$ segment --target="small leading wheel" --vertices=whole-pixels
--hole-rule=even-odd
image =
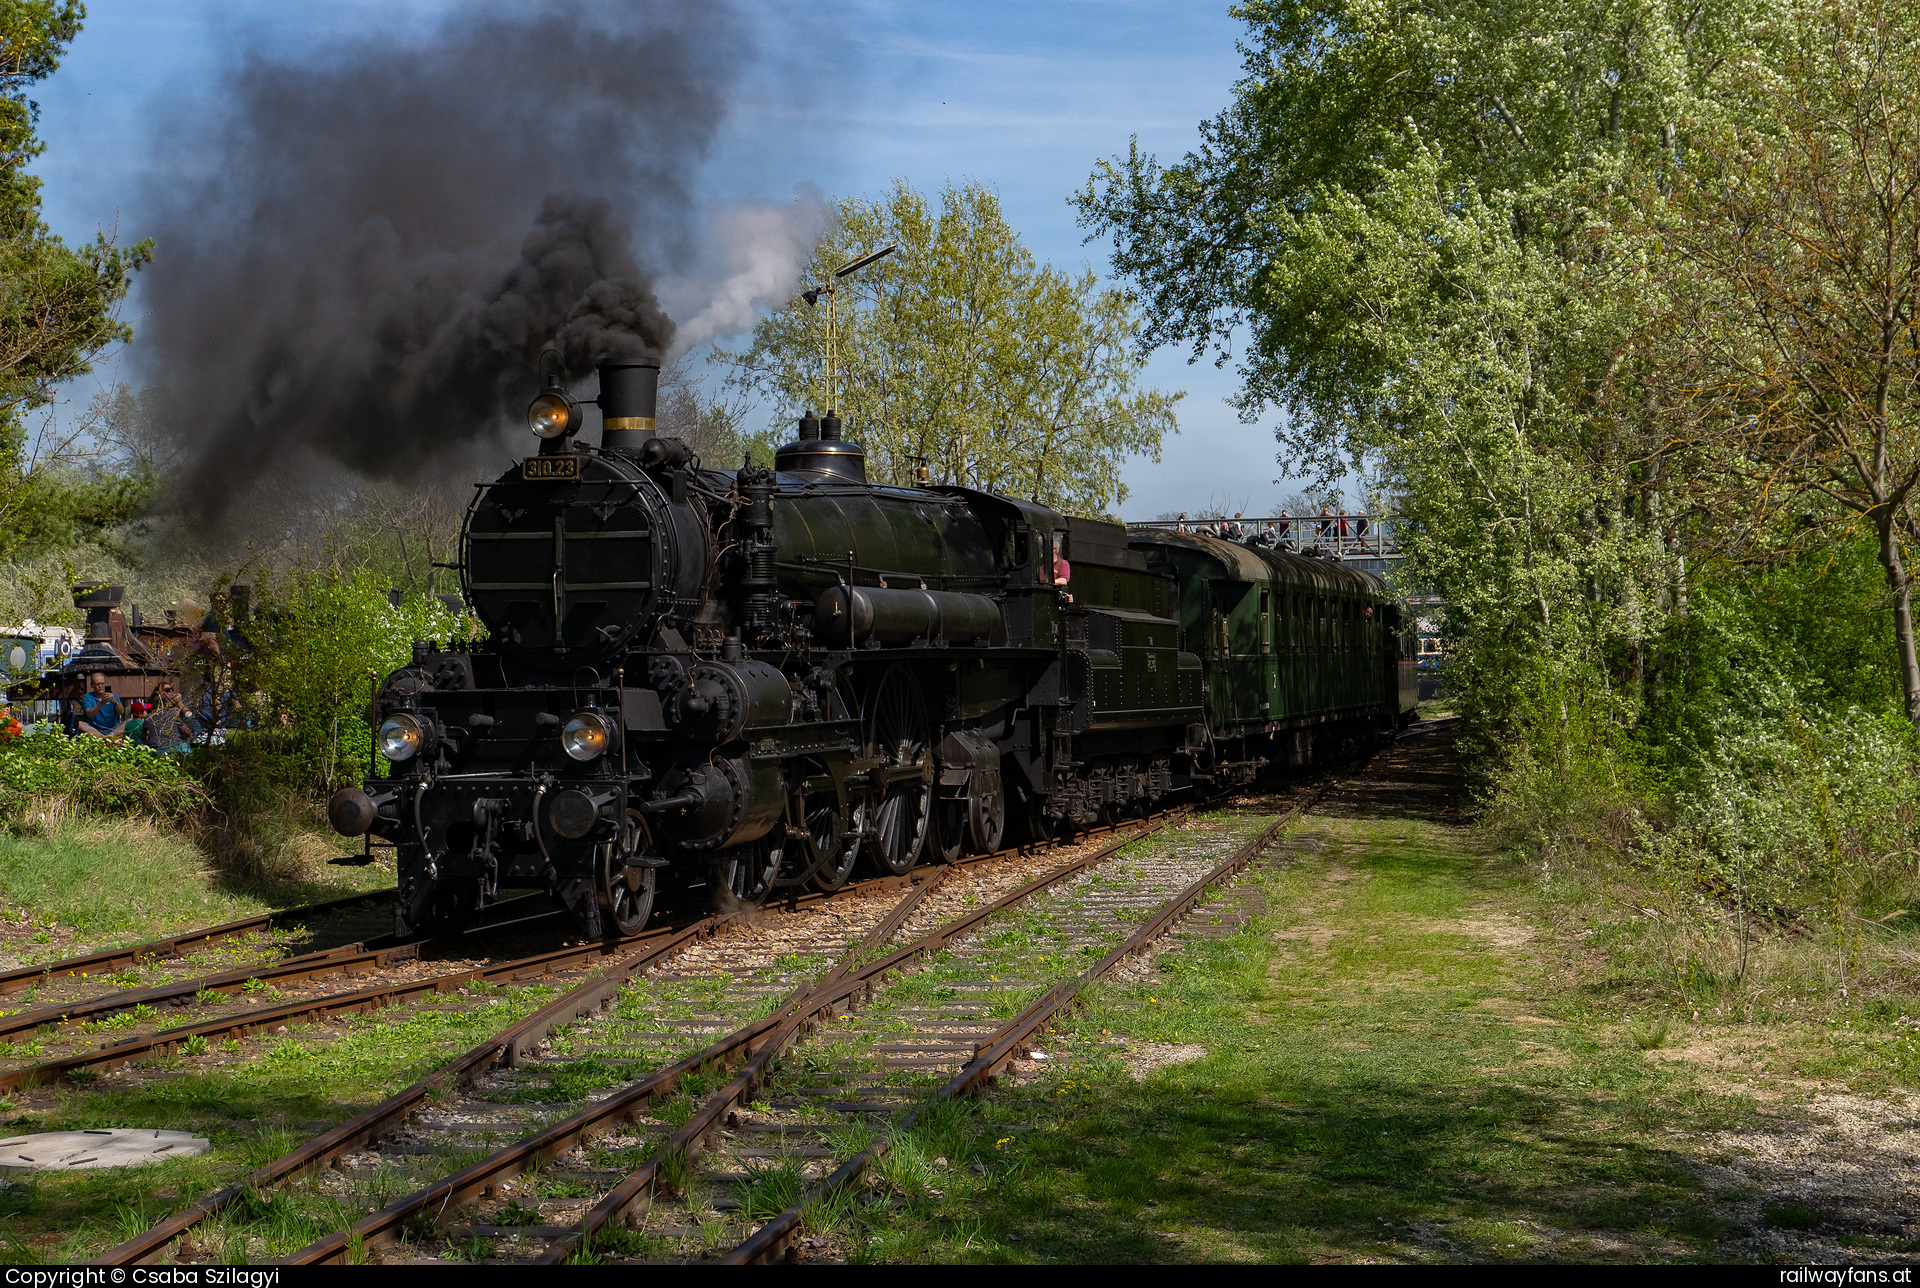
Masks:
[[[895,665],[869,693],[865,719],[869,751],[891,769],[924,764],[930,753],[930,726],[920,688],[908,666]],[[915,866],[925,845],[932,813],[932,786],[923,775],[891,782],[880,796],[874,812],[871,858],[882,874],[903,875]]]
[[[605,932],[627,937],[639,933],[649,918],[655,898],[657,873],[655,869],[630,861],[641,859],[646,848],[644,824],[638,814],[630,812],[628,826],[618,845],[608,843],[596,847],[595,870],[595,887]]]
[[[830,893],[843,887],[851,875],[859,856],[866,815],[865,801],[854,807],[851,828],[842,829],[838,808],[831,798],[807,811],[806,824],[819,850],[832,856],[809,880],[812,887],[823,892]]]
[[[969,802],[965,800],[943,800],[936,803],[935,824],[928,845],[935,862],[950,863],[957,861],[967,851]]]
[[[1004,795],[998,792],[970,798],[967,804],[967,820],[969,840],[975,853],[991,853],[1000,848],[1005,834],[1007,818]]]
[[[735,847],[717,856],[712,864],[710,884],[716,905],[723,911],[731,904],[758,904],[766,898],[784,856],[783,849],[767,837],[757,841]]]

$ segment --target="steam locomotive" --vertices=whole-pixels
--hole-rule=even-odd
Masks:
[[[1384,582],[1334,562],[1184,532],[1132,537],[1118,524],[1065,515],[1029,500],[965,488],[874,484],[834,415],[805,415],[771,468],[706,469],[684,442],[654,433],[658,364],[613,359],[600,364],[601,444],[578,443],[582,409],[555,381],[534,399],[528,415],[540,449],[476,492],[463,526],[461,568],[467,600],[489,631],[483,648],[423,641],[376,694],[376,747],[387,768],[328,804],[337,832],[395,847],[399,879],[395,931],[415,934],[458,924],[511,889],[546,888],[592,937],[638,932],[665,881],[707,886],[717,900],[753,902],[795,887],[836,890],[862,865],[885,874],[1000,846],[1011,830],[1039,836],[1251,781],[1269,764],[1305,765],[1391,735],[1417,701],[1411,642]]]

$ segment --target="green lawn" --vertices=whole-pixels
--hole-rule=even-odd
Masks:
[[[1239,934],[1162,955],[1151,975],[1107,987],[1051,1040],[1052,1063],[1027,1065],[986,1102],[945,1112],[901,1146],[905,1157],[865,1202],[817,1212],[814,1226],[852,1260],[1096,1262],[1179,1261],[1715,1261],[1743,1255],[1730,1240],[1748,1232],[1724,1214],[1752,1193],[1709,1189],[1700,1165],[1709,1133],[1767,1129],[1784,1111],[1668,1052],[1672,1019],[1633,1018],[1608,1005],[1596,948],[1557,933],[1526,869],[1483,852],[1472,831],[1446,816],[1445,761],[1413,752],[1419,773],[1381,774],[1388,786],[1340,799],[1290,832],[1290,845],[1250,879],[1266,906]],[[1788,1063],[1803,1071],[1818,1055],[1802,1044]],[[1137,1076],[1143,1065],[1170,1055],[1187,1057]]]
[[[377,867],[328,867],[319,856],[345,852],[340,842],[307,844],[315,855],[298,865],[294,878],[270,884],[245,884],[221,877],[191,841],[174,830],[132,820],[81,819],[65,821],[44,835],[20,836],[0,833],[0,954],[25,964],[70,955],[84,945],[92,951],[255,915],[269,910],[391,885],[392,873]]]

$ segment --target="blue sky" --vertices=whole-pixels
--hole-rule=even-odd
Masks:
[[[999,189],[1010,221],[1037,255],[1063,266],[1108,269],[1104,245],[1085,245],[1065,198],[1083,183],[1097,157],[1125,150],[1130,134],[1161,156],[1178,156],[1196,142],[1196,124],[1225,106],[1239,69],[1238,26],[1221,3],[1170,3],[1154,0],[888,4],[873,0],[828,0],[824,3],[762,5],[757,12],[769,42],[801,42],[819,73],[807,81],[750,75],[706,178],[712,200],[785,200],[799,183],[812,182],[831,195],[880,193],[899,175],[926,189],[947,179],[978,178]],[[308,4],[142,0],[89,0],[86,27],[59,73],[36,89],[48,151],[39,164],[50,222],[69,238],[86,238],[117,219],[123,238],[141,236],[138,202],[152,151],[155,107],[189,99],[214,79],[237,44],[253,43],[280,52],[323,47],[332,37],[378,31],[400,35],[435,22],[451,5],[445,0],[310,0]],[[1137,459],[1126,467],[1129,518],[1200,506],[1214,498],[1261,513],[1292,485],[1278,486],[1271,428],[1242,425],[1222,400],[1234,386],[1232,375],[1164,349],[1154,357],[1147,378],[1159,387],[1186,390],[1179,436],[1168,441],[1161,464]]]

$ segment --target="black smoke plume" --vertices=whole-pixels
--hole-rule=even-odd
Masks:
[[[559,348],[568,378],[584,377],[601,356],[662,353],[674,335],[643,265],[673,266],[690,254],[695,179],[724,117],[736,74],[750,54],[744,24],[723,4],[654,0],[590,5],[572,0],[505,0],[460,6],[423,40],[371,36],[294,59],[257,50],[238,56],[228,81],[169,121],[161,146],[200,165],[198,177],[156,182],[155,261],[139,282],[133,355],[187,453],[179,501],[211,519],[247,488],[330,460],[366,477],[411,479],[522,424],[543,347]]]

